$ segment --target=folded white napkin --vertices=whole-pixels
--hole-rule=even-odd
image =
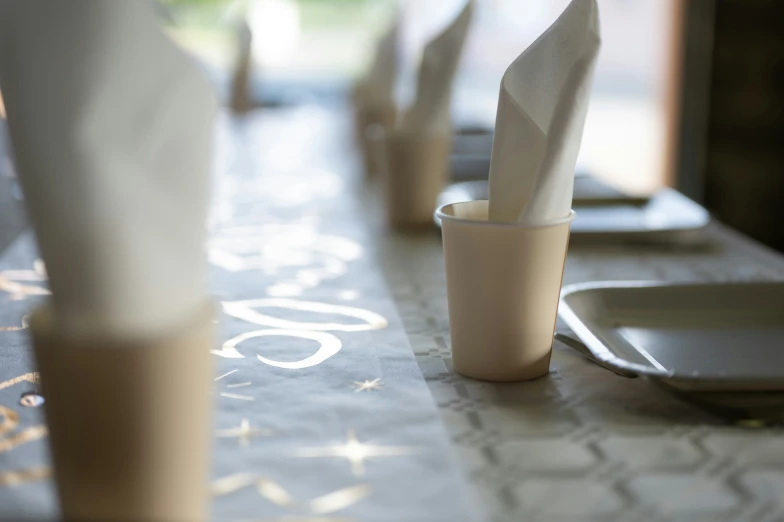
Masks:
[[[600,47],[599,15],[596,0],[573,0],[560,17],[508,67],[502,79],[490,168],[489,193],[489,218],[494,221],[545,224],[568,216],[571,208],[575,166],[580,146],[589,100],[594,67]]]
[[[160,30],[151,1],[22,0],[6,4],[0,27],[0,78],[19,175],[50,280],[56,326],[75,335],[147,336],[167,332],[191,320],[206,300],[205,224],[209,195],[213,123],[217,105],[211,88],[188,57]]]
[[[359,103],[367,106],[386,107],[395,105],[394,94],[400,58],[399,53],[399,42],[400,16],[398,12],[388,30],[379,40],[370,66],[365,76],[359,82],[357,95]]]
[[[451,130],[450,108],[451,104],[453,82],[474,12],[474,0],[468,0],[458,16],[440,33],[427,44],[424,50],[419,70],[416,99],[413,104],[402,116],[401,126],[404,130],[449,134]]]
[[[235,39],[237,47],[233,73],[231,78],[229,104],[232,111],[236,114],[241,114],[249,111],[253,106],[252,93],[252,50],[253,34],[247,19],[247,14],[244,9],[239,15],[234,25]]]

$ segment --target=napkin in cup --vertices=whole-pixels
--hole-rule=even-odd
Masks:
[[[79,337],[146,338],[181,326],[201,314],[207,299],[206,263],[203,248],[210,185],[211,153],[216,102],[212,89],[191,60],[160,29],[152,2],[73,0],[62,2],[26,0],[5,4],[0,30],[0,78],[19,176],[50,281],[54,322],[58,331]]]
[[[252,91],[252,48],[253,34],[247,19],[247,12],[243,10],[236,21],[234,29],[237,48],[235,62],[230,84],[230,93],[229,106],[234,114],[244,114],[253,108]]]
[[[400,16],[398,11],[394,20],[387,31],[378,41],[372,63],[365,76],[359,80],[355,93],[357,103],[362,106],[381,107],[390,107],[395,105],[394,94],[399,64],[399,46]]]
[[[599,14],[596,0],[573,0],[560,17],[507,68],[501,83],[489,177],[489,217],[491,221],[518,222],[530,225],[546,224],[566,217],[570,214],[574,179],[574,170],[580,146],[588,106],[593,73],[600,46]]]
[[[416,99],[413,104],[402,116],[401,126],[404,130],[415,131],[425,131],[444,134],[449,134],[451,130],[450,108],[453,82],[474,12],[474,0],[468,0],[458,16],[440,33],[425,46],[419,70]]]

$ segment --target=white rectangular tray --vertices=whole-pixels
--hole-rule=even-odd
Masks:
[[[588,348],[594,357],[611,366],[653,378],[678,389],[693,391],[784,391],[784,282],[709,284],[620,283],[610,282],[578,284],[565,287],[562,292],[559,315]]]

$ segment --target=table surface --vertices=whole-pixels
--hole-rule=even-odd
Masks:
[[[444,267],[439,234],[384,235],[382,223],[376,223],[379,257],[412,346],[482,508],[496,521],[684,521],[784,521],[784,432],[780,429],[759,427],[754,421],[743,424],[712,416],[678,400],[643,379],[628,379],[611,374],[556,341],[549,376],[529,382],[508,384],[487,383],[465,378],[452,371]],[[717,223],[712,223],[695,246],[574,246],[569,250],[563,284],[596,281],[718,282],[784,280],[784,257]],[[560,320],[556,331],[571,334]]]
[[[377,187],[362,182],[346,113],[311,109],[337,137],[319,152],[342,181],[345,191],[335,189],[339,184],[306,187],[300,184],[285,194],[288,213],[304,224],[338,216],[324,226],[328,230],[363,228],[365,232],[351,237],[365,241],[371,256],[360,270],[382,271],[387,285],[379,300],[391,292],[404,330],[457,455],[458,467],[443,466],[443,473],[466,473],[476,503],[491,521],[678,521],[682,520],[784,522],[784,438],[780,429],[737,424],[708,414],[669,396],[643,379],[624,379],[586,361],[583,357],[556,342],[549,376],[525,383],[494,384],[463,378],[452,371],[443,260],[437,231],[411,235],[387,233],[381,220]],[[681,282],[710,282],[784,279],[784,258],[720,225],[712,223],[699,246],[580,246],[569,249],[564,283],[607,280],[647,280]],[[365,222],[363,227],[350,213],[320,214],[301,202],[318,193],[336,207],[356,207]],[[348,297],[357,270],[335,278],[343,297]],[[270,287],[280,294],[292,289],[284,284]],[[394,311],[387,313],[393,328],[397,323]],[[438,433],[431,437],[438,448]],[[560,322],[557,330],[569,332]],[[458,491],[452,483],[445,490]],[[285,121],[287,115],[272,116]]]
[[[217,135],[215,192],[207,245],[212,295],[218,305],[213,363],[212,519],[217,520],[313,520],[395,522],[472,522],[479,519],[437,409],[415,359],[378,266],[368,246],[371,242],[350,183],[352,159],[338,114],[317,106],[253,113],[241,118],[220,117]],[[54,520],[57,512],[51,473],[43,408],[32,407],[26,392],[37,390],[26,331],[25,315],[46,300],[46,273],[37,256],[32,234],[25,233],[12,243],[0,259],[0,519]],[[180,371],[177,362],[166,361],[168,373]],[[116,436],[109,425],[104,428],[107,438]]]
[[[554,520],[744,521],[775,522],[784,521],[784,435],[780,429],[743,427],[705,413],[670,396],[643,379],[627,379],[608,372],[556,341],[549,376],[529,382],[507,384],[485,383],[461,377],[452,370],[443,260],[438,236],[383,238],[381,261],[415,354],[480,503],[495,521]],[[711,246],[706,250],[616,247],[571,248],[566,264],[565,283],[611,280],[647,280],[681,282],[776,280],[784,279],[784,258],[715,223],[704,233]],[[558,332],[570,332],[559,322]]]

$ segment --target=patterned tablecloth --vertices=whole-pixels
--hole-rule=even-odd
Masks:
[[[496,522],[673,521],[733,521],[784,522],[784,431],[762,427],[752,421],[741,426],[724,419],[713,417],[678,400],[643,379],[624,379],[591,363],[572,350],[556,342],[549,377],[519,384],[491,384],[464,378],[452,371],[443,259],[438,235],[386,237],[381,243],[382,263],[414,351],[482,506]],[[709,282],[784,279],[784,258],[716,223],[705,232],[699,247],[571,247],[568,254],[564,284],[609,280],[649,280],[679,282]],[[559,322],[559,332],[571,333]]]
[[[224,121],[219,168],[221,175],[210,253],[219,300],[225,301],[218,352],[215,495],[216,516],[252,520],[293,514],[311,520],[478,520],[464,501],[470,496],[493,521],[784,521],[784,438],[778,429],[734,425],[680,402],[641,379],[623,380],[556,343],[550,376],[526,383],[492,384],[462,378],[451,370],[443,261],[438,234],[390,235],[383,230],[372,187],[350,190],[360,185],[346,117],[316,107],[267,113],[239,122]],[[30,363],[23,356],[22,316],[38,298],[43,267],[32,264],[30,243],[24,239],[4,254],[0,263],[1,317],[8,326],[0,343],[0,435],[0,518],[52,512],[51,492],[43,478],[48,474],[39,410],[18,403],[35,404],[35,396],[20,397],[21,392],[35,389]],[[711,225],[700,247],[573,247],[569,253],[564,283],[598,280],[725,281],[784,278],[784,259],[720,226]],[[413,363],[409,342],[462,466],[454,466],[430,397]],[[468,476],[474,495],[464,494],[462,477]],[[386,290],[391,290],[402,326]],[[315,353],[308,341],[320,343]],[[381,266],[387,285],[378,277]]]
[[[224,119],[220,124],[217,190],[209,251],[215,297],[221,305],[214,390],[213,511],[215,520],[472,522],[476,520],[468,489],[379,270],[366,246],[371,243],[349,186],[353,163],[334,113],[316,107],[262,113],[238,120]],[[0,520],[51,519],[56,512],[43,422],[33,366],[28,353],[25,315],[45,297],[45,268],[36,258],[33,236],[27,233],[13,243],[0,259],[0,411]]]

